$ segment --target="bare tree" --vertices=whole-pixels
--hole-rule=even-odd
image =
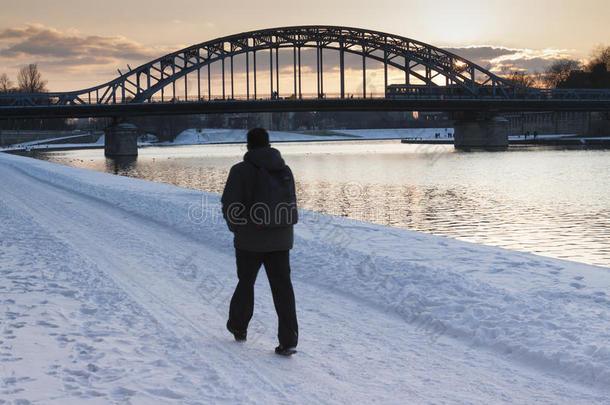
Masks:
[[[27,93],[35,93],[42,92],[46,91],[46,81],[42,80],[40,72],[38,70],[37,64],[30,64],[23,67],[19,70],[17,80],[18,78],[18,85],[19,91]]]
[[[13,84],[6,73],[2,73],[0,76],[0,93],[7,93],[11,91],[12,89]]]
[[[527,87],[533,87],[536,83],[535,79],[530,75],[524,72],[515,71],[510,74],[506,76],[507,80],[508,80],[520,86]]]
[[[601,45],[594,49],[591,55],[591,59],[587,66],[587,70],[592,71],[594,66],[602,64],[606,66],[606,70],[610,70],[610,46],[601,46]]]
[[[557,60],[546,69],[544,81],[546,86],[553,88],[557,87],[558,84],[564,81],[566,81],[569,76],[571,71],[578,70],[582,68],[581,63],[575,60],[565,59]]]

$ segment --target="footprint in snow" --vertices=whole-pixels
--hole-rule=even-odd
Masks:
[[[152,365],[156,367],[168,367],[168,366],[167,362],[162,359],[160,359],[155,361],[154,361],[150,363]]]
[[[126,402],[130,397],[134,396],[137,392],[123,387],[118,387],[111,392],[111,396],[121,401],[122,402]]]
[[[97,308],[89,308],[84,306],[80,308],[81,313],[88,315],[91,315],[96,313],[97,312]]]
[[[60,294],[66,297],[71,298],[75,297],[76,296],[78,292],[74,290],[69,290],[65,291],[59,291],[59,295]]]
[[[180,399],[184,398],[184,395],[175,392],[169,389],[165,388],[161,389],[148,389],[146,390],[149,394],[161,397],[172,399]]]
[[[52,328],[59,328],[59,326],[55,324],[50,323],[45,321],[38,321],[36,324],[40,326],[42,326]]]

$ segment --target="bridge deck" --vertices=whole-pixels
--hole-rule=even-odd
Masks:
[[[106,104],[80,105],[25,106],[0,107],[0,118],[71,118],[101,116],[113,117],[120,116],[227,113],[311,111],[441,111],[514,112],[537,111],[610,111],[610,100],[577,100],[469,99],[430,99],[426,98],[408,99],[393,99],[380,98],[376,99],[348,99],[258,100],[254,101],[236,100],[224,100],[199,102]]]

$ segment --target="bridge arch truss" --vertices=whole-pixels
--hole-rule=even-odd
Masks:
[[[212,98],[210,71],[212,65],[217,62],[221,63],[222,87],[222,99],[233,99],[235,86],[234,57],[245,55],[246,100],[259,99],[256,56],[267,50],[269,59],[269,97],[273,99],[279,95],[280,75],[279,58],[280,50],[292,50],[292,96],[297,99],[302,99],[302,49],[315,49],[316,56],[317,98],[324,98],[324,50],[333,50],[339,53],[340,99],[346,98],[346,77],[345,56],[349,54],[362,58],[362,98],[367,98],[367,60],[372,60],[382,64],[384,73],[384,96],[388,96],[388,69],[393,68],[404,72],[404,88],[410,87],[412,79],[422,88],[439,88],[439,80],[448,88],[457,89],[462,97],[475,98],[491,97],[503,99],[526,98],[602,98],[602,93],[567,90],[545,90],[522,87],[494,74],[472,62],[437,47],[404,37],[381,32],[356,28],[332,26],[296,26],[252,31],[220,38],[194,45],[161,57],[135,68],[104,84],[79,91],[1,96],[0,105],[21,106],[60,105],[84,105],[130,103],[150,103],[156,101],[159,93],[163,102],[189,99],[188,75],[197,74],[197,91],[191,90],[197,101],[208,101]],[[201,93],[201,70],[207,70],[207,95]],[[182,78],[184,83],[184,93],[175,86]],[[171,88],[171,96],[164,96],[167,88]],[[227,93],[227,81],[230,85]]]
[[[256,56],[263,51],[269,51],[269,93],[272,98],[279,93],[279,50],[290,49],[293,54],[293,82],[292,95],[302,99],[302,49],[315,49],[316,55],[317,97],[324,98],[324,87],[323,50],[333,50],[339,52],[340,98],[346,98],[345,55],[352,54],[362,58],[362,99],[367,97],[367,77],[366,60],[372,60],[382,63],[384,68],[384,88],[388,86],[388,68],[392,67],[404,72],[406,86],[415,78],[418,83],[432,87],[438,86],[439,78],[447,85],[458,86],[465,94],[476,97],[483,87],[487,93],[507,98],[522,88],[465,59],[439,48],[407,38],[386,33],[356,28],[329,26],[296,26],[252,31],[207,41],[166,55],[128,71],[110,82],[91,88],[70,92],[33,94],[16,97],[12,105],[39,105],[44,95],[44,104],[55,105],[129,103],[150,103],[156,94],[161,93],[162,102],[177,98],[176,82],[189,74],[197,74],[197,100],[210,99],[210,66],[216,62],[221,62],[223,99],[234,98],[234,57],[244,54],[246,63],[246,99],[258,98]],[[203,68],[207,70],[207,95],[201,93],[201,72]],[[170,86],[172,91],[171,97],[165,97],[165,91]],[[184,95],[188,96],[188,80],[184,80],[185,86]],[[230,83],[230,94],[226,94],[226,82]],[[254,85],[251,93],[251,79]],[[227,63],[230,68],[227,74]]]

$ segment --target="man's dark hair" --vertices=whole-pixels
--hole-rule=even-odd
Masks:
[[[249,130],[247,134],[247,144],[248,148],[253,149],[265,147],[269,146],[269,134],[265,129],[261,128],[254,128]]]

